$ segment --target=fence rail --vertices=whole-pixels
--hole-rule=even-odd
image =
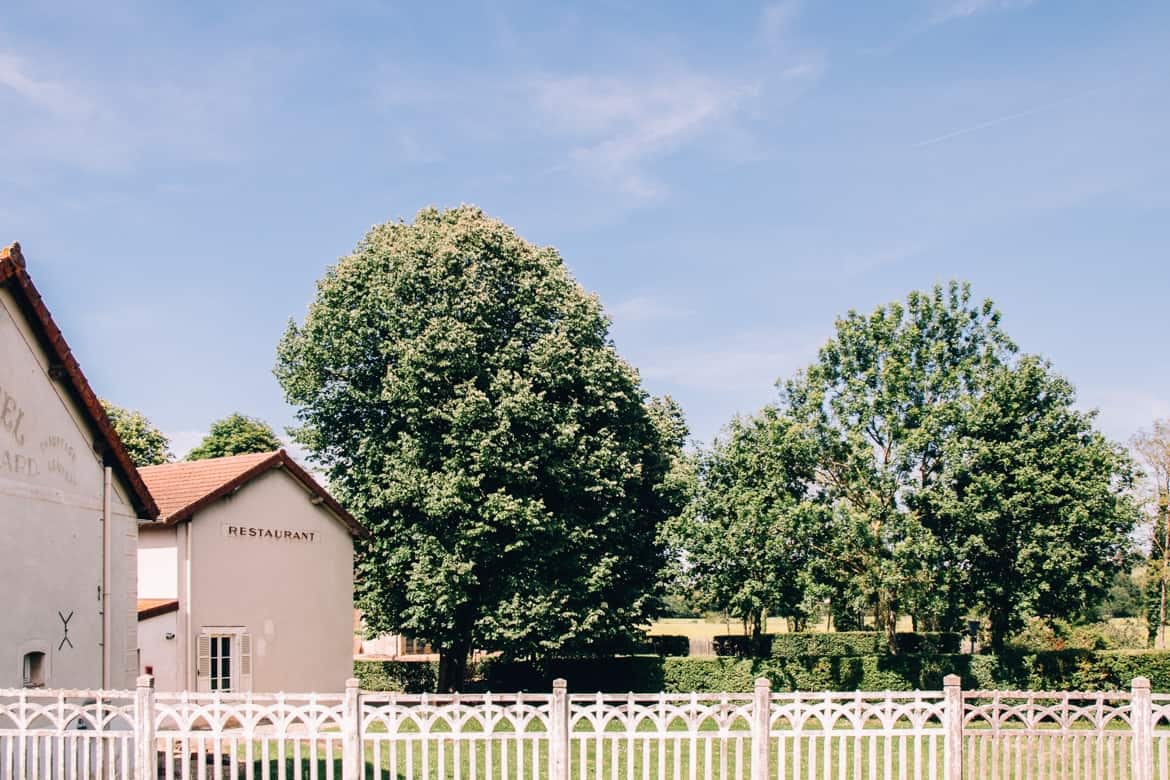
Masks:
[[[362,692],[352,679],[343,694],[223,694],[154,692],[152,678],[142,677],[134,691],[0,690],[0,780],[70,778],[201,780],[357,780],[361,778],[420,780],[695,780],[717,777],[726,780],[1026,780],[1045,778],[1068,780],[1170,780],[1170,695],[1152,694],[1146,678],[1136,678],[1129,692],[961,691],[957,677],[950,676],[941,692],[773,693],[765,678],[749,694],[569,694],[563,679],[547,694],[414,695]]]

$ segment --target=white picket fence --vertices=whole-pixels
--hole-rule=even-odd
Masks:
[[[421,780],[697,780],[704,777],[737,780],[1017,780],[1048,778],[1067,780],[1170,780],[1170,695],[1152,695],[1146,678],[1135,679],[1129,692],[962,691],[952,675],[941,692],[773,693],[767,680],[759,680],[751,694],[569,694],[562,679],[546,694],[415,695],[362,692],[354,679],[340,695],[163,693],[154,691],[151,677],[141,678],[135,691],[0,690],[0,779],[105,778],[232,780],[357,780],[361,778]]]

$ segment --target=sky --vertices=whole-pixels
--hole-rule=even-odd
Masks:
[[[281,430],[296,420],[272,374],[275,346],[290,318],[302,319],[321,275],[375,224],[412,217],[421,207],[476,204],[535,244],[556,246],[580,284],[602,298],[618,351],[639,370],[648,392],[672,394],[684,407],[697,443],[709,443],[734,414],[748,414],[776,398],[775,383],[808,364],[845,311],[864,311],[949,279],[968,279],[976,297],[995,300],[1007,332],[1025,352],[1042,354],[1073,383],[1105,433],[1119,442],[1170,411],[1170,153],[1170,5],[1153,1],[910,0],[906,2],[747,2],[441,3],[347,2],[55,3],[3,0],[0,26],[0,245],[20,240],[32,275],[99,395],[143,412],[172,437],[175,454],[184,455],[214,420],[235,411],[264,418]]]

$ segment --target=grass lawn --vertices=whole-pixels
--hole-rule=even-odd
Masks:
[[[745,634],[743,623],[735,620],[727,621],[709,621],[703,618],[663,618],[649,625],[648,633],[652,635],[683,635],[693,639],[709,640],[716,635],[731,634]],[[788,633],[787,621],[778,617],[772,617],[767,620],[765,633]],[[898,631],[910,631],[913,623],[909,617],[904,617],[899,620]],[[809,627],[809,631],[826,631],[827,623],[823,621]]]
[[[693,734],[680,725],[662,735],[650,724],[631,735],[615,722],[600,735],[584,730],[571,735],[570,777],[576,780],[697,780],[701,778],[741,779],[750,777],[750,733],[737,727],[733,733],[722,736],[713,724]],[[417,731],[403,733],[392,739],[371,734],[364,744],[365,778],[488,780],[542,780],[548,776],[548,746],[540,726],[524,733],[476,731],[469,726],[460,739],[431,736],[424,740]],[[887,733],[875,727],[859,735],[845,731],[779,732],[770,745],[771,777],[783,780],[822,778],[941,778],[944,748],[941,728],[921,737],[907,729]],[[964,746],[964,776],[967,780],[1063,778],[1081,780],[1131,777],[1130,735],[1120,728],[1099,737],[1088,731],[1068,734],[1021,731],[967,735]],[[309,741],[253,743],[252,757],[253,778],[324,780],[341,777],[340,739],[332,739],[332,756],[324,739],[313,757]],[[246,777],[245,745],[236,745],[233,752],[225,744],[224,753],[234,753],[235,775],[230,762],[223,765],[223,777]],[[1158,743],[1170,739],[1170,731],[1159,731]],[[176,764],[173,776],[181,778],[181,768]]]

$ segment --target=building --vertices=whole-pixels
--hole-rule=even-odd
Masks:
[[[0,250],[0,540],[0,594],[4,595],[3,618],[0,622],[0,687],[130,688],[137,673],[136,549],[138,521],[156,517],[159,511],[29,275],[18,244]]]
[[[362,533],[361,525],[304,470],[282,451],[162,465],[141,469],[142,476],[160,506],[162,523],[144,524],[139,529],[139,638],[143,671],[154,674],[159,690],[339,691],[353,672],[353,537]]]

